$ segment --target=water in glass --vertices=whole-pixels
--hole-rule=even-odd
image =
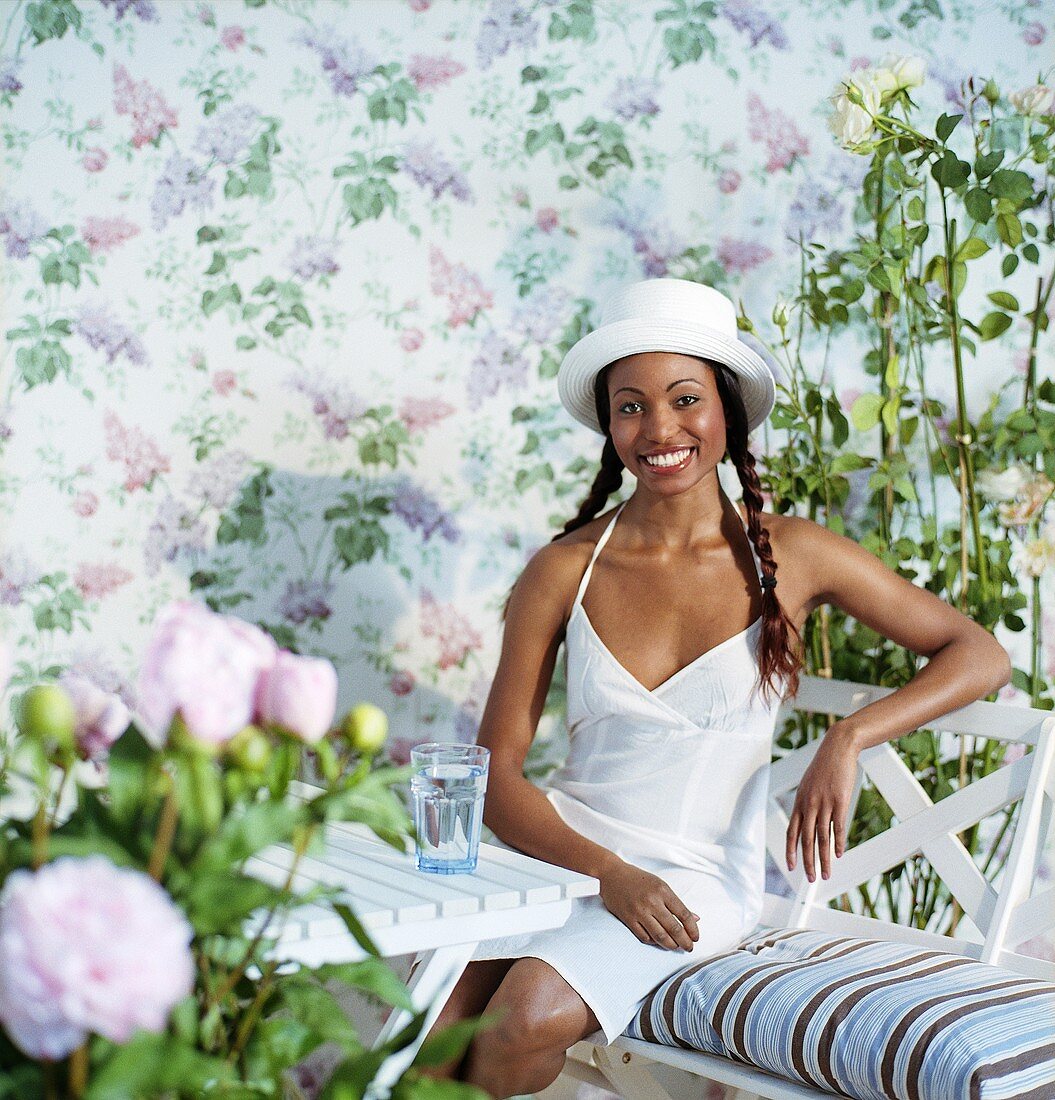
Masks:
[[[419,870],[440,874],[471,873],[477,865],[490,751],[478,745],[433,742],[414,747],[411,753],[412,764],[411,789],[414,823],[417,834],[417,866]]]

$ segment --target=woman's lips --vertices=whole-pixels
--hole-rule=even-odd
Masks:
[[[689,455],[680,463],[676,465],[659,466],[648,463],[644,456],[641,457],[641,463],[650,473],[662,475],[674,474],[683,470],[692,462],[698,450],[694,446],[690,451]]]

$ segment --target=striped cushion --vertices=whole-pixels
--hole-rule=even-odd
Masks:
[[[651,993],[625,1031],[630,1037],[729,1057],[828,1092],[863,1100],[1051,1100],[1055,1097],[1055,984],[955,955],[891,942],[840,936],[808,930],[759,927],[734,950],[689,967],[671,976]]]

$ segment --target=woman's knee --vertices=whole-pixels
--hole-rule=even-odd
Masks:
[[[462,1020],[481,1015],[506,974],[516,960],[512,959],[496,959],[492,960],[478,960],[468,963],[466,967],[429,1031],[428,1038]],[[461,1060],[461,1055],[451,1062],[424,1070],[428,1076],[448,1077],[455,1071]]]
[[[519,960],[511,967],[486,1006],[486,1011],[500,1014],[500,1019],[490,1031],[479,1035],[475,1041],[490,1047],[507,1049],[511,1055],[566,1050],[599,1026],[594,1014],[571,985],[551,966],[539,959],[528,957]]]

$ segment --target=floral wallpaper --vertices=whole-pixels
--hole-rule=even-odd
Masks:
[[[738,300],[763,332],[780,289],[798,272],[800,240],[836,245],[850,233],[866,160],[840,148],[825,122],[837,81],[894,53],[922,57],[927,77],[916,97],[936,115],[961,103],[967,77],[1027,85],[1051,60],[1054,9],[1040,0],[783,0],[56,0],[0,2],[0,222],[5,343],[0,418],[0,612],[18,659],[13,688],[49,669],[74,667],[130,702],[139,653],[159,607],[188,594],[264,626],[284,646],[332,659],[341,675],[341,706],[369,699],[390,713],[393,757],[420,739],[474,738],[499,652],[503,598],[528,558],[577,508],[599,461],[598,438],[566,416],[556,397],[555,369],[608,290],[636,278],[669,275],[710,281]],[[1015,330],[988,345],[969,381],[974,408],[1023,358]],[[531,766],[543,771],[560,756],[560,666]],[[863,386],[858,348],[828,359],[848,408]]]

